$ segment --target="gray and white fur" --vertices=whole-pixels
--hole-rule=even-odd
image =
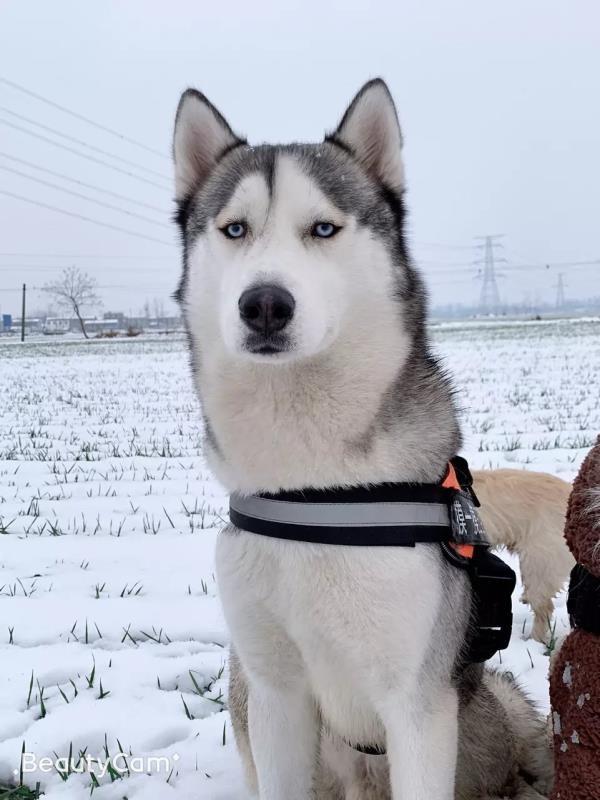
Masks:
[[[312,487],[352,486],[390,481],[436,482],[461,444],[451,383],[429,352],[425,326],[425,290],[406,250],[402,138],[394,104],[385,83],[374,79],[357,94],[335,132],[318,144],[249,147],[202,94],[189,89],[180,100],[174,135],[176,194],[185,265],[178,293],[187,325],[194,377],[206,420],[206,450],[212,469],[229,490],[245,493]],[[397,800],[442,800],[509,796],[536,797],[531,784],[545,792],[550,772],[539,717],[510,680],[461,664],[461,651],[469,621],[470,591],[466,575],[445,562],[435,544],[404,548],[353,548],[305,544],[257,536],[229,527],[220,534],[217,549],[218,582],[234,649],[231,661],[231,714],[250,790],[262,800],[390,798]],[[385,747],[386,756],[365,756],[354,745]]]

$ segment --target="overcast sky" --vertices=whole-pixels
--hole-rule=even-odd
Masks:
[[[202,89],[250,142],[316,140],[336,123],[350,98],[365,80],[380,74],[387,80],[396,99],[404,133],[412,248],[427,277],[435,303],[476,301],[481,285],[472,266],[474,236],[504,233],[502,296],[508,299],[538,298],[553,300],[559,271],[564,273],[567,297],[600,294],[600,266],[552,266],[600,258],[600,3],[596,0],[394,0],[376,2],[293,0],[216,1],[156,0],[5,0],[0,3],[0,76],[152,148],[157,154],[141,149],[0,82],[0,133],[0,310],[18,312],[18,290],[24,279],[32,288],[30,307],[40,307],[43,296],[33,291],[65,266],[76,264],[98,278],[105,308],[137,312],[147,300],[168,298],[180,272],[177,238],[169,217],[172,211],[170,145],[173,117],[180,92],[189,85]],[[140,219],[41,184],[42,180],[148,218]],[[140,177],[135,178],[50,144],[41,135]],[[124,233],[32,204],[31,200],[128,230]],[[123,196],[119,198],[41,171],[39,167]],[[44,125],[84,143],[73,142],[38,126]],[[143,171],[111,156],[137,163]]]

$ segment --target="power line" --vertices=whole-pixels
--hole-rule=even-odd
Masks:
[[[45,203],[40,202],[24,196],[1,189],[0,190],[1,194],[44,208],[75,218],[80,219],[110,229],[133,236],[166,245],[171,246],[172,243],[141,233],[135,232],[125,228],[101,221]]]
[[[443,243],[435,242],[425,242],[416,240],[412,242],[415,246],[420,247],[436,249],[459,250],[472,250],[472,245],[460,245]]]
[[[152,180],[143,177],[86,153],[83,153],[67,145],[55,141],[51,139],[7,120],[0,119],[0,124],[7,126],[25,133],[31,136],[51,144],[61,149],[74,153],[80,157],[101,165],[120,173],[154,186],[163,190],[167,188],[167,185],[162,185]]]
[[[16,263],[4,264],[0,263],[0,271],[5,270],[16,270],[14,269],[37,271],[54,270],[60,267],[55,264],[30,264]],[[163,271],[167,268],[179,264],[178,260],[171,262],[164,262],[160,265],[136,264],[126,266],[126,272],[134,272],[142,269],[144,272]],[[473,279],[467,275],[458,277],[451,275],[441,276],[433,275],[429,275],[425,272],[425,277],[430,281],[459,283],[457,282],[469,282]],[[79,258],[75,255],[63,255],[65,262],[75,262]]]
[[[27,270],[35,272],[43,272],[47,270],[54,270],[62,268],[63,265],[57,264],[47,264],[37,265],[12,263],[10,264],[0,264],[0,271],[6,270],[10,271],[17,270]],[[125,268],[121,268],[120,273],[127,272],[135,272],[143,270],[145,274],[149,272],[156,271],[164,272],[166,268],[172,267],[179,264],[175,259],[172,263],[166,262],[160,265],[148,265],[144,264],[130,265]],[[71,265],[78,260],[74,257],[67,257],[63,260]]]
[[[99,285],[95,288],[102,289],[131,289],[138,288],[138,284],[128,285]],[[173,286],[148,286],[144,285],[144,291],[166,291],[173,292]]]
[[[127,285],[121,284],[116,285],[95,285],[96,289],[104,290],[109,289],[135,289],[139,288],[138,284],[131,284]],[[171,292],[173,287],[169,285],[161,286],[148,286],[144,285],[143,290],[146,291],[167,291]],[[16,287],[14,288],[0,288],[0,293],[22,294],[22,287]],[[45,292],[45,288],[42,286],[28,286],[28,291]]]
[[[95,284],[94,288],[99,290],[114,289],[129,290],[138,288],[138,285],[134,284],[130,284],[126,285],[122,284],[116,285],[103,285]],[[144,285],[144,291],[166,291],[171,292],[173,288],[172,286],[148,286]],[[31,287],[33,290],[42,292],[46,291],[44,287],[36,286]],[[20,289],[16,291],[20,291]]]
[[[58,258],[71,262],[83,259],[87,260],[91,259],[105,261],[119,260],[123,261],[134,261],[141,260],[145,262],[158,260],[164,262],[159,265],[154,264],[130,265],[125,268],[129,271],[140,269],[147,271],[156,271],[164,269],[172,264],[163,260],[164,257],[154,256],[134,256],[110,254],[106,255],[97,255],[73,253],[51,254],[23,253],[0,253],[0,257]],[[423,269],[422,272],[427,281],[435,283],[471,283],[474,277],[463,270],[457,275],[455,270],[445,272]],[[0,263],[0,271],[10,269],[43,270],[56,268],[49,264],[21,263]],[[476,278],[481,278],[483,274],[478,274]],[[504,267],[503,276],[508,268]],[[473,269],[471,264],[469,272]]]
[[[534,264],[508,264],[503,267],[503,272],[531,270],[535,270],[546,271],[552,268],[564,267],[573,268],[589,266],[600,265],[600,259],[591,259],[582,261],[566,262],[549,262]],[[473,262],[469,264],[461,264],[454,262],[429,262],[416,259],[416,264],[431,274],[441,274],[447,272],[463,272],[472,270]]]
[[[416,263],[420,266],[425,266],[429,268],[441,267],[444,270],[451,268],[472,268],[472,262],[457,262],[435,261],[427,259],[415,258]]]
[[[594,265],[600,265],[600,259],[593,259],[591,260],[587,260],[568,262],[556,262],[544,264],[530,265],[522,265],[518,268],[529,267],[572,267]]]
[[[24,257],[72,259],[86,258],[101,259],[105,260],[110,259],[140,259],[144,260],[153,259],[163,259],[164,256],[117,254],[92,254],[66,253],[58,254],[36,253],[8,252],[0,252],[0,257]]]
[[[163,260],[161,256],[138,254],[121,254],[111,253],[107,254],[87,253],[0,252],[0,258],[53,258],[68,259],[133,260]],[[591,259],[577,262],[565,262],[530,264],[508,264],[503,267],[503,273],[530,270],[541,270],[546,271],[550,268],[564,266],[573,269],[593,265],[600,265],[600,259]],[[472,273],[473,262],[460,267],[452,262],[448,262],[445,268],[434,270],[429,267],[427,262],[416,260],[417,265],[428,278],[444,278],[453,279],[456,273]],[[21,265],[25,267],[33,267],[36,265]],[[438,266],[442,267],[443,262],[437,262]]]
[[[51,170],[24,159],[0,151],[0,156],[10,160],[24,165],[42,172],[67,181],[108,195],[148,209],[153,210],[159,213],[164,217],[168,212],[158,207],[113,191],[80,180],[69,176],[62,173]]]
[[[424,276],[428,284],[435,286],[443,285],[448,283],[452,285],[468,283],[471,284],[474,279],[470,276],[462,276],[457,278],[456,276],[450,275],[440,277],[435,275],[430,275],[426,273]]]
[[[502,270],[513,270],[536,269],[544,270],[557,267],[570,267],[600,265],[600,258],[576,261],[527,263],[527,259],[517,255],[523,263],[511,263]],[[472,269],[473,262],[437,260],[428,257],[420,258],[415,255],[415,262],[422,267],[438,267],[444,271],[450,268],[460,271]],[[460,245],[434,242],[412,241],[416,251],[420,249],[439,248],[449,250],[472,250],[472,245]],[[500,238],[499,235],[493,235],[492,238]],[[474,237],[483,240],[486,237]]]
[[[143,165],[120,156],[91,144],[83,140],[64,133],[52,127],[48,126],[30,118],[17,113],[5,107],[0,106],[0,111],[8,114],[16,118],[29,124],[50,132],[55,135],[111,158],[134,167],[142,171],[168,181],[169,177],[164,174],[148,168]]]
[[[4,170],[38,183],[98,205],[144,221],[154,225],[158,225],[165,228],[170,229],[170,226],[165,223],[155,220],[151,218],[97,199],[61,186],[46,180],[32,176],[11,167],[0,164],[0,169]]]
[[[77,112],[75,112],[47,98],[28,89],[17,83],[0,76],[0,81],[16,90],[28,95],[69,115],[93,126],[120,139],[143,149],[164,159],[169,160],[167,156],[162,152],[146,145],[111,128],[95,121]]]
[[[147,292],[169,292],[170,295],[173,290],[173,286],[148,286],[144,285],[143,289]],[[95,289],[135,289],[139,288],[136,284],[131,284],[127,286],[119,284],[120,285],[96,286]],[[22,287],[17,286],[13,289],[0,289],[0,294],[16,294],[20,295],[23,291]],[[27,291],[36,292],[44,292],[45,290],[43,286],[28,286]]]

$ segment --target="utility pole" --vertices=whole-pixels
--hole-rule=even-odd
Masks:
[[[22,290],[22,306],[21,329],[21,342],[25,342],[25,327],[26,305],[26,285],[27,284],[23,283]]]
[[[498,313],[500,305],[500,296],[497,281],[497,277],[503,277],[501,273],[496,273],[496,264],[500,262],[505,262],[506,259],[497,257],[495,253],[495,247],[502,247],[502,244],[496,240],[502,237],[504,234],[480,236],[474,238],[482,241],[482,243],[475,246],[484,251],[483,258],[475,261],[475,264],[483,265],[483,280],[480,297],[480,306],[481,310],[490,313]]]
[[[556,300],[556,307],[558,311],[564,308],[566,300],[565,298],[565,294],[564,273],[558,273],[558,281],[555,287],[557,289]]]

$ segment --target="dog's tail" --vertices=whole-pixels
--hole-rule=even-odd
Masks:
[[[513,741],[518,777],[518,787],[514,796],[516,800],[526,800],[533,798],[547,797],[552,787],[553,777],[551,734],[548,722],[537,710],[532,702],[511,673],[485,669],[483,683],[500,703],[506,715],[510,734]]]

